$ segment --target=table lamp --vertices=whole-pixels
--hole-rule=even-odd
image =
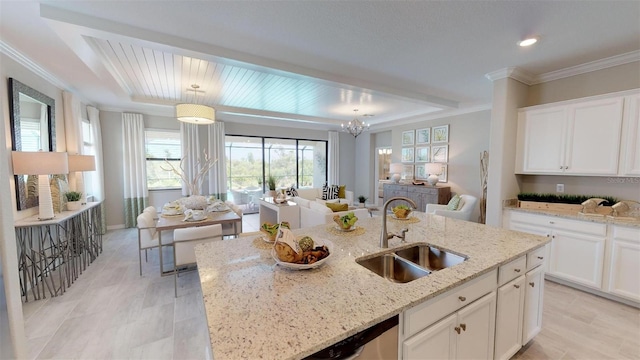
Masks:
[[[79,155],[68,155],[68,167],[69,173],[76,172],[74,177],[76,181],[75,184],[75,190],[81,193],[80,204],[86,204],[86,192],[84,186],[83,178],[83,174],[78,174],[78,172],[89,171],[95,171],[95,157],[92,155]]]
[[[430,163],[426,164],[426,171],[429,175],[427,179],[427,182],[432,186],[436,186],[439,180],[438,176],[442,174],[442,171],[443,165],[439,163]]]
[[[389,171],[391,175],[392,173],[391,179],[394,183],[398,183],[400,179],[400,174],[402,173],[403,169],[403,165],[400,163],[393,163],[389,165],[391,166]]]
[[[43,220],[53,219],[54,215],[52,199],[49,181],[49,175],[54,174],[64,174],[68,173],[68,162],[67,153],[59,152],[45,152],[41,151],[35,152],[26,152],[12,151],[12,159],[13,173],[16,175],[38,175],[39,205],[39,210],[38,219]]]

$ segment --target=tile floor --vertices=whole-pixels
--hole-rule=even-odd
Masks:
[[[31,359],[205,359],[212,358],[197,271],[186,273],[178,279],[178,298],[174,298],[173,276],[160,277],[157,252],[149,253],[149,261],[143,264],[143,276],[138,275],[137,232],[133,229],[109,231],[104,237],[104,252],[77,280],[63,296],[23,304],[25,326]],[[516,355],[516,359],[640,359],[640,310],[547,281],[544,302],[543,331]],[[245,232],[257,231],[259,227],[258,214],[243,216],[243,228]]]

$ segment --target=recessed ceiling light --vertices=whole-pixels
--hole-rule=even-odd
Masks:
[[[532,37],[523,40],[519,42],[518,43],[519,46],[524,47],[530,46],[534,44],[538,41],[538,38],[536,37]]]

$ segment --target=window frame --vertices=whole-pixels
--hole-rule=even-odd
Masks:
[[[149,161],[163,161],[168,160],[181,162],[182,158],[182,141],[180,131],[179,129],[173,129],[151,128],[144,128],[145,140],[144,139],[145,146],[145,166],[147,166]],[[180,154],[181,158],[166,158],[148,157],[146,149],[147,147],[147,132],[162,132],[177,133],[178,135]],[[178,186],[158,187],[151,187],[149,183],[149,177],[147,173],[146,183],[148,191],[158,191],[177,190],[181,190],[183,185],[182,178],[176,174],[172,174],[172,177],[174,177],[178,180],[179,184]]]

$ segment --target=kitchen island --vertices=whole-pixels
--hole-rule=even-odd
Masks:
[[[329,241],[333,244],[331,257],[319,268],[301,271],[288,270],[276,265],[268,245],[257,236],[253,236],[201,245],[195,248],[213,355],[217,359],[296,359],[303,358],[428,300],[464,284],[548,243],[548,238],[417,212],[413,212],[416,222],[388,219],[388,232],[399,233],[401,228],[408,228],[407,243],[426,243],[469,257],[463,263],[432,273],[425,277],[403,284],[390,282],[358,264],[355,260],[404,246],[397,237],[389,241],[389,249],[380,248],[381,217],[360,219],[356,225],[365,230],[339,234],[331,229],[331,224],[295,230],[296,234]]]

